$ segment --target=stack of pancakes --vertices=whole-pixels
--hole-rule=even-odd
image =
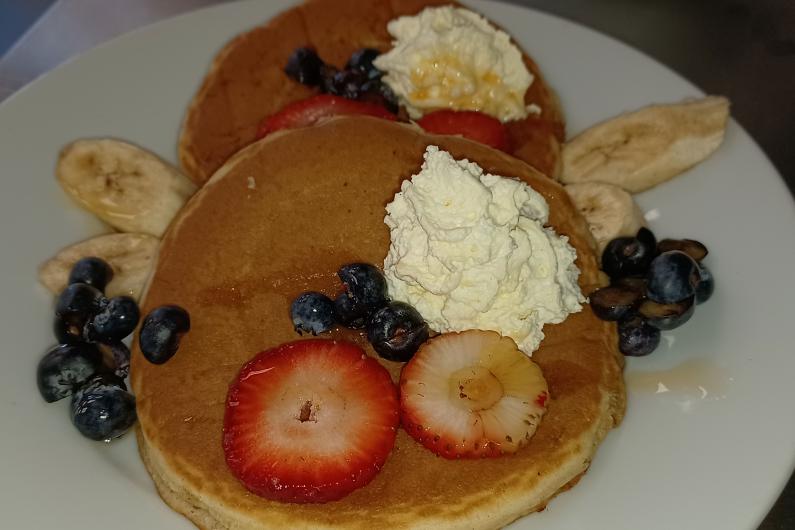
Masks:
[[[131,377],[139,412],[138,438],[141,455],[164,501],[202,528],[495,528],[542,508],[551,497],[574,484],[588,466],[598,444],[623,415],[625,394],[614,325],[597,319],[587,306],[561,323],[544,327],[546,337],[533,357],[543,370],[551,395],[548,411],[531,442],[514,455],[481,460],[445,460],[426,450],[401,430],[384,468],[370,484],[331,504],[304,505],[275,502],[251,494],[227,469],[221,442],[226,393],[243,363],[258,352],[298,338],[289,317],[289,303],[303,290],[317,290],[334,296],[340,283],[335,273],[341,265],[356,261],[382,264],[390,243],[383,210],[404,181],[419,170],[426,145],[437,145],[457,158],[469,158],[491,173],[521,179],[543,195],[550,205],[550,225],[577,249],[581,286],[586,294],[601,285],[600,275],[588,228],[561,186],[521,160],[460,137],[427,135],[413,126],[365,117],[334,118],[313,127],[275,133],[227,157],[252,139],[259,115],[247,120],[242,96],[263,106],[272,98],[281,104],[310,94],[294,84],[276,95],[260,94],[254,89],[267,68],[253,72],[253,63],[281,68],[287,55],[310,37],[325,59],[342,63],[351,50],[365,46],[385,47],[388,41],[383,25],[396,13],[413,12],[428,2],[393,2],[360,13],[345,2],[314,2],[279,16],[272,24],[239,37],[222,52],[189,112],[182,138],[182,158],[194,178],[201,182],[213,175],[177,216],[164,238],[142,307],[143,314],[160,304],[180,304],[191,313],[192,326],[175,357],[164,365],[149,365],[134,344]],[[342,23],[321,29],[314,17],[325,12],[332,21],[346,18],[327,14],[331,4],[358,21],[369,20],[367,35],[346,35]],[[372,357],[377,356],[360,332],[336,329],[329,336],[355,341]],[[220,123],[222,111],[233,118],[225,129],[204,135],[199,123]],[[558,156],[550,146],[528,145],[544,159]],[[402,364],[379,360],[397,381]],[[241,75],[244,83],[235,90],[229,80]],[[534,90],[546,90],[537,77]]]

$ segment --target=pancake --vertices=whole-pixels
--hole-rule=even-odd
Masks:
[[[334,295],[340,285],[335,273],[340,266],[357,260],[382,265],[390,242],[384,209],[404,180],[419,170],[426,146],[432,144],[478,163],[487,171],[524,180],[550,202],[550,224],[577,249],[581,287],[589,294],[601,281],[587,226],[560,185],[513,157],[459,137],[427,135],[413,126],[364,117],[334,118],[314,127],[279,132],[246,148],[228,161],[182,210],[165,235],[142,307],[142,314],[163,303],[176,303],[190,311],[192,326],[175,357],[162,366],[145,362],[136,342],[133,346],[131,382],[138,401],[138,448],[163,500],[202,528],[495,528],[542,507],[555,493],[572,485],[587,468],[599,442],[623,416],[625,397],[615,326],[596,318],[587,305],[560,324],[544,327],[546,337],[533,357],[545,373],[551,396],[547,413],[529,444],[513,455],[483,460],[451,461],[435,456],[399,429],[396,445],[382,470],[371,483],[339,501],[323,505],[285,504],[261,498],[247,491],[227,469],[222,448],[222,427],[227,389],[244,363],[258,352],[298,338],[289,319],[289,304],[298,293],[310,289]],[[337,329],[327,336],[355,341],[372,357],[376,354],[359,332]],[[403,364],[380,360],[396,382]]]
[[[391,47],[391,39],[386,29],[387,21],[402,15],[412,15],[431,5],[450,4],[450,0],[375,0],[365,3],[355,0],[314,0],[284,12],[263,26],[255,28],[233,39],[216,56],[198,92],[193,98],[185,116],[179,142],[179,159],[184,172],[200,186],[235,152],[254,141],[258,123],[265,117],[278,111],[287,104],[313,95],[315,91],[292,80],[282,71],[295,47],[314,46],[324,61],[342,68],[352,52],[365,46],[385,51]],[[560,147],[565,135],[563,118],[556,97],[541,75],[537,66],[527,54],[523,54],[525,64],[535,78],[525,96],[526,103],[538,105],[542,113],[506,124],[512,153],[551,177],[558,172]]]

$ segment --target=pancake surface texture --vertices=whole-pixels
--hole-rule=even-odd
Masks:
[[[199,90],[192,100],[186,114],[179,142],[179,155],[182,169],[200,186],[232,155],[254,141],[258,124],[265,117],[277,112],[287,104],[314,95],[316,91],[289,78],[283,71],[290,55],[297,47],[312,46],[326,63],[342,68],[354,50],[366,47],[387,51],[392,45],[386,26],[389,21],[401,15],[414,15],[427,6],[456,3],[446,0],[375,0],[364,3],[357,0],[311,0],[277,16],[268,23],[240,35],[227,44],[216,56]],[[536,105],[541,112],[507,124],[512,153],[548,175],[554,176],[558,170],[560,145],[565,136],[563,119],[556,97],[541,76],[538,67],[527,54],[523,54],[524,62],[535,78],[525,96],[526,103]]]
[[[247,491],[227,470],[222,449],[222,427],[227,389],[244,363],[258,352],[298,338],[289,319],[289,302],[303,290],[318,290],[333,296],[340,285],[335,271],[346,262],[362,261],[381,265],[389,247],[389,230],[383,222],[385,207],[404,180],[419,170],[427,144],[438,145],[456,157],[475,161],[488,172],[524,180],[545,197],[550,206],[550,224],[577,249],[581,285],[586,295],[601,283],[587,227],[560,185],[506,154],[457,137],[425,135],[412,126],[371,118],[336,118],[314,127],[275,134],[239,152],[190,200],[166,233],[141,313],[165,303],[176,303],[190,311],[192,326],[175,357],[162,366],[148,364],[134,343],[131,380],[137,398],[139,447],[144,461],[165,501],[203,528],[496,528],[543,507],[551,496],[573,484],[586,469],[598,444],[623,415],[625,394],[614,324],[598,320],[587,305],[560,324],[544,327],[546,337],[533,357],[543,370],[552,396],[547,413],[529,444],[513,455],[481,460],[448,460],[435,456],[399,429],[396,444],[383,469],[371,483],[339,501],[322,505],[285,504],[260,498]],[[355,341],[371,356],[376,355],[359,333],[337,330],[330,337]],[[402,364],[380,360],[396,381]]]

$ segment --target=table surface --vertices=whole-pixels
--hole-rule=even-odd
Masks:
[[[795,122],[795,2],[783,0],[647,0],[508,0],[513,3],[535,8],[578,22],[625,42],[664,63],[708,93],[725,95],[732,101],[732,116],[753,136],[783,176],[791,192],[795,192],[795,149],[791,148],[791,128]],[[0,0],[0,101],[37,77],[70,58],[117,35],[148,23],[224,0]],[[795,479],[790,479],[789,483],[759,530],[782,530],[795,528]]]

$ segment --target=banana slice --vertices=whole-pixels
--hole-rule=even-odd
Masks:
[[[702,99],[667,105],[653,105],[617,117],[593,126],[574,138],[563,147],[561,182],[568,183],[599,181],[615,184],[635,194],[668,180],[707,158],[722,143],[729,114],[729,101],[723,97],[711,96]]]
[[[56,170],[57,179],[66,192],[82,206],[121,232],[144,233],[158,237],[162,235],[174,216],[196,189],[194,184],[174,168],[154,155],[135,146],[121,141],[109,139],[79,140],[66,146],[61,152]]]
[[[131,296],[137,300],[152,267],[160,240],[147,234],[115,233],[91,238],[63,249],[39,267],[38,276],[40,282],[54,294],[60,293],[66,286],[71,269],[75,262],[84,257],[94,256],[101,258],[110,264],[114,272],[113,278],[106,288],[106,295],[110,297],[121,295]]]
[[[582,182],[565,185],[566,190],[577,208],[588,223],[590,231],[597,243],[597,250],[599,257],[608,242],[616,237],[627,236],[634,236],[641,227],[646,225],[645,220],[642,212],[628,192],[616,185],[600,182]]]

